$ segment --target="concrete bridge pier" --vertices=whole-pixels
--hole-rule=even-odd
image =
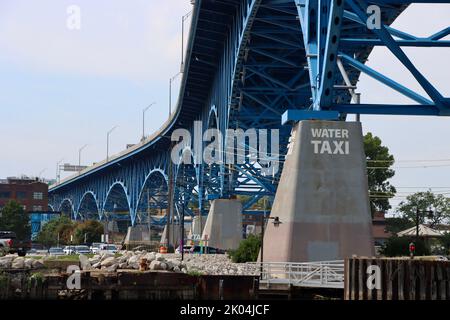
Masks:
[[[373,256],[374,252],[371,217],[369,202],[366,166],[366,159],[363,146],[361,122],[321,121],[308,120],[297,123],[293,129],[289,149],[271,213],[271,217],[278,217],[281,223],[277,227],[269,219],[264,238],[264,253],[263,258],[265,262],[298,262],[338,260],[354,255]]]
[[[241,240],[243,239],[242,218],[242,205],[240,201],[233,199],[217,199],[212,201],[210,209],[202,235],[202,240],[207,240],[207,245],[211,247],[223,249],[237,249]]]

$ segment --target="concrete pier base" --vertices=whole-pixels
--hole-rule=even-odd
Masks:
[[[189,232],[188,239],[195,241],[200,240],[203,230],[206,224],[206,221],[207,217],[205,216],[194,216],[192,220],[192,224],[190,229]]]
[[[180,245],[181,238],[180,236],[181,232],[180,225],[177,225],[171,224],[169,230],[170,230],[169,237],[169,241],[170,245],[176,248]],[[161,245],[167,245],[167,224],[164,228],[160,241]]]
[[[212,201],[210,210],[202,235],[202,240],[207,240],[207,244],[208,246],[226,250],[229,249],[236,249],[243,238],[242,215],[242,205],[238,200],[230,199],[217,199]]]
[[[291,141],[270,217],[279,217],[280,223],[277,227],[269,220],[264,239],[264,262],[300,262],[334,260],[343,259],[352,255],[373,256],[374,251],[371,216],[369,203],[366,165],[361,124],[357,122],[315,121],[300,121],[293,129]]]
[[[138,226],[128,227],[127,235],[126,235],[124,243],[126,245],[141,244],[145,243],[150,244],[150,235],[148,226],[140,225]]]

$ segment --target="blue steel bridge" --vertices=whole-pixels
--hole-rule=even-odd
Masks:
[[[257,214],[261,212],[251,210],[254,204],[264,197],[272,201],[276,192],[291,131],[292,122],[304,119],[324,119],[345,121],[348,114],[416,115],[443,116],[449,115],[450,103],[415,66],[404,52],[403,47],[450,47],[450,41],[442,40],[450,34],[450,27],[424,38],[389,26],[412,3],[447,3],[443,1],[276,0],[193,0],[192,22],[178,100],[175,110],[160,130],[147,139],[123,152],[60,182],[50,188],[50,209],[70,214],[73,219],[104,219],[108,217],[125,220],[132,224],[147,223],[148,211],[163,210],[166,218],[150,221],[156,224],[166,224],[167,215],[176,221],[184,208],[187,215],[208,214],[209,200],[244,195],[243,212]],[[216,128],[222,131],[239,128],[280,129],[280,170],[274,175],[262,175],[260,163],[248,159],[245,164],[225,165],[190,164],[174,165],[170,158],[172,131],[181,128],[194,132],[194,121],[202,121],[203,129]],[[384,46],[404,65],[425,92],[425,97],[382,74],[382,70],[374,70],[365,64],[374,46]],[[404,105],[358,103],[357,84],[361,72],[366,74],[408,98],[412,102]],[[367,10],[369,5],[380,6],[381,26],[369,30],[368,24],[374,11]],[[422,24],[433,17],[423,17]],[[242,149],[249,146],[235,146]]]

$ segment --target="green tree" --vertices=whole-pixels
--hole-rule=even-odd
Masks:
[[[59,245],[70,244],[70,237],[73,233],[75,225],[67,216],[62,216],[46,223],[38,234],[36,240],[37,242],[42,244],[47,247],[55,246],[58,242],[59,238]]]
[[[435,194],[430,191],[425,192],[420,192],[407,196],[406,201],[403,201],[399,204],[398,211],[402,213],[405,218],[414,223],[415,223],[417,209],[424,211],[432,209],[434,214],[430,216],[422,214],[419,214],[419,224],[428,223],[432,229],[436,225],[448,220],[450,217],[450,198],[447,198],[440,194]]]
[[[235,250],[230,251],[230,256],[233,262],[238,263],[254,262],[257,260],[259,252],[261,245],[261,236],[249,235],[248,238],[240,242],[239,247]]]
[[[15,232],[18,239],[30,239],[31,235],[31,230],[30,219],[29,215],[25,213],[23,207],[17,202],[11,199],[5,206],[1,211],[0,218],[0,230],[9,231]]]
[[[445,248],[446,254],[450,254],[450,233],[445,233],[439,240],[440,244]]]
[[[391,218],[386,218],[386,231],[392,233],[392,234],[396,234],[414,226],[414,223],[407,218],[405,217],[393,217]]]
[[[391,168],[395,161],[394,156],[389,153],[389,149],[382,145],[381,139],[369,132],[364,137],[364,146],[367,162],[368,184],[371,197],[370,200],[372,214],[375,211],[386,211],[391,208],[388,200],[395,195],[396,191],[395,187],[391,185],[388,180],[395,175],[395,171],[391,169]]]
[[[75,228],[74,233],[74,242],[78,244],[87,243],[100,242],[101,236],[104,232],[104,227],[100,222],[93,220],[89,220],[78,224]],[[86,236],[86,241],[84,240]]]

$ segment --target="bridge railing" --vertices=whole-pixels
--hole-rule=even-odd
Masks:
[[[344,260],[339,260],[335,261],[308,262],[302,263],[278,262],[250,263],[260,268],[261,276],[260,283],[269,286],[272,284],[291,285],[293,286],[308,287],[335,288],[340,289],[344,288]]]

